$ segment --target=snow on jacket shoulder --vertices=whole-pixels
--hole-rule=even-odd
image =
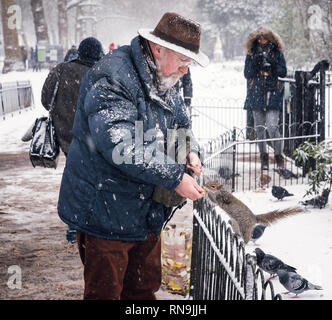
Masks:
[[[166,140],[167,129],[178,128],[189,128],[189,121],[183,101],[175,90],[169,90],[164,101],[156,94],[153,83],[153,76],[146,61],[146,57],[138,37],[132,40],[131,46],[125,46],[108,54],[89,71],[83,81],[80,92],[73,130],[73,140],[69,151],[61,185],[58,207],[60,218],[75,229],[100,238],[127,241],[144,240],[149,230],[158,234],[170,213],[170,209],[152,200],[153,188],[157,185],[173,190],[180,182],[184,173],[185,165],[175,162],[158,149],[155,129],[158,125]]]

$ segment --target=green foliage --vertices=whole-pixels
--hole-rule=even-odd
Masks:
[[[332,181],[332,141],[327,142],[325,141],[316,144],[309,141],[306,141],[295,150],[294,154],[297,161],[302,162],[307,162],[311,158],[315,160],[316,164],[315,168],[310,168],[308,173],[309,183],[309,189],[305,195],[317,194],[321,188],[321,185],[324,184],[323,188],[325,188],[328,183],[331,191]]]

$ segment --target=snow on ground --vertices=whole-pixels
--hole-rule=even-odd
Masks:
[[[262,250],[277,257],[287,264],[297,268],[298,273],[311,282],[322,286],[324,291],[309,291],[305,292],[300,295],[301,299],[332,299],[332,270],[331,266],[332,260],[332,202],[330,197],[328,205],[322,209],[307,208],[305,212],[298,215],[281,220],[266,229],[264,235],[256,242]],[[261,214],[276,209],[298,206],[300,201],[311,198],[307,197],[303,198],[307,185],[292,185],[285,188],[295,196],[285,198],[280,201],[273,197],[271,192],[271,188],[266,189],[266,192],[244,192],[234,193],[234,195],[244,202],[255,214]],[[279,282],[277,277],[273,282],[276,293],[287,291]],[[254,254],[255,247],[251,241],[246,247],[247,253]],[[284,299],[292,299],[294,294],[282,295]],[[229,218],[222,213],[227,222]],[[267,279],[269,274],[265,274]]]
[[[21,138],[32,124],[36,118],[45,115],[48,113],[41,104],[41,90],[44,82],[48,74],[48,70],[44,70],[41,72],[13,72],[5,75],[0,73],[0,82],[7,82],[23,80],[30,80],[33,87],[33,91],[35,107],[13,113],[14,114],[6,115],[5,120],[0,116],[0,152],[5,153],[10,153],[14,154],[28,151],[28,144],[21,141]]]
[[[332,207],[331,198],[325,209],[311,209],[300,215],[283,220],[266,229],[265,234],[258,242],[262,250],[278,257],[286,263],[297,268],[299,273],[310,281],[323,287],[324,291],[309,291],[300,295],[301,299],[332,299]],[[0,75],[0,81],[15,81],[28,79],[32,81],[35,104],[35,108],[6,118],[6,120],[0,120],[0,153],[20,153],[28,151],[29,143],[23,143],[20,139],[36,117],[47,113],[41,105],[40,100],[41,89],[48,72],[47,70],[37,73],[30,72],[20,73],[13,73],[6,75]],[[211,65],[204,69],[197,67],[192,68],[192,74],[194,85],[194,93],[196,97],[222,97],[243,100],[245,96],[245,84],[242,72],[243,64],[237,63]],[[298,205],[303,199],[307,185],[293,185],[286,188],[296,196],[277,201],[271,194],[271,189],[267,189],[265,193],[253,192],[247,192],[235,194],[257,214],[266,212],[276,208]],[[285,291],[277,279],[273,280],[276,293]],[[256,248],[248,243],[247,250],[250,254]],[[17,196],[22,196],[25,191],[23,187],[17,191]],[[283,299],[290,299],[286,295]]]

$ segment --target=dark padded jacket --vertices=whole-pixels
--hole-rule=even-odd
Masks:
[[[58,212],[61,219],[75,229],[99,238],[127,241],[137,241],[144,240],[150,231],[159,234],[164,223],[170,215],[171,209],[152,200],[153,189],[157,185],[172,190],[178,186],[184,174],[185,164],[175,162],[158,149],[156,126],[167,138],[167,129],[178,128],[189,128],[189,120],[183,100],[174,88],[169,89],[163,97],[159,96],[155,86],[155,77],[147,61],[147,56],[142,46],[140,37],[135,37],[130,46],[124,46],[106,55],[88,72],[82,83],[73,130],[73,137],[62,179],[58,204]],[[197,145],[193,144],[192,150],[197,150]]]
[[[41,98],[43,106],[48,110],[50,110],[52,99],[55,93],[56,82],[59,80],[59,86],[55,97],[53,110],[51,113],[57,136],[62,151],[67,155],[72,138],[72,128],[76,110],[79,91],[83,79],[86,73],[93,65],[93,63],[77,59],[67,62],[61,63],[51,70],[43,85]]]
[[[248,37],[246,42],[247,54],[245,61],[244,75],[247,80],[247,94],[245,102],[244,109],[260,111],[275,110],[282,110],[283,88],[282,83],[278,82],[278,77],[285,77],[287,74],[286,62],[282,51],[283,45],[279,36],[268,28],[262,27],[252,32]],[[255,64],[255,55],[257,55],[258,40],[260,36],[264,36],[269,41],[271,45],[270,49],[267,53],[267,57],[271,63],[272,67],[267,76],[264,76],[260,67]]]

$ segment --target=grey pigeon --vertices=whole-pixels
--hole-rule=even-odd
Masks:
[[[308,290],[323,290],[322,286],[315,285],[311,283],[300,275],[294,272],[290,272],[282,269],[279,269],[277,272],[279,279],[280,282],[288,291],[296,294],[297,295],[293,297],[296,297],[301,293]]]
[[[259,224],[255,226],[252,232],[251,238],[250,240],[254,242],[255,245],[255,243],[263,234],[267,226]],[[234,233],[240,236],[240,230],[238,230],[238,227],[236,221],[228,220],[228,224],[229,224],[232,226],[233,230]]]
[[[315,208],[317,208],[321,209],[325,207],[328,201],[330,190],[331,189],[324,189],[322,193],[322,195],[317,196],[311,199],[301,202],[304,206],[311,205]]]
[[[281,168],[275,169],[276,168],[272,169],[279,174],[279,175],[285,179],[288,179],[293,178],[298,179],[298,175],[295,174],[291,171],[285,168]]]
[[[256,242],[263,234],[265,230],[265,228],[268,226],[262,225],[258,224],[260,225],[256,225],[252,233],[251,239],[254,243],[255,245],[256,243]]]
[[[282,200],[285,197],[294,196],[294,194],[289,193],[286,189],[280,186],[272,186],[272,195],[278,199],[278,200]]]
[[[285,188],[278,186],[272,186],[272,195],[279,200],[281,200],[286,197],[290,197],[294,195],[294,194],[288,192]]]
[[[267,226],[259,224],[255,226],[252,232],[251,239],[249,239],[255,243],[253,244],[257,244],[255,242],[262,236]],[[236,229],[236,221],[232,222],[232,220],[228,220],[228,223],[232,226],[234,234],[240,235],[240,231]]]
[[[290,271],[296,273],[296,268],[293,267],[286,264],[278,258],[274,256],[269,254],[265,254],[263,250],[256,248],[255,251],[257,259],[257,265],[263,270],[270,274],[271,276],[276,274],[278,270],[282,269],[288,271]]]

